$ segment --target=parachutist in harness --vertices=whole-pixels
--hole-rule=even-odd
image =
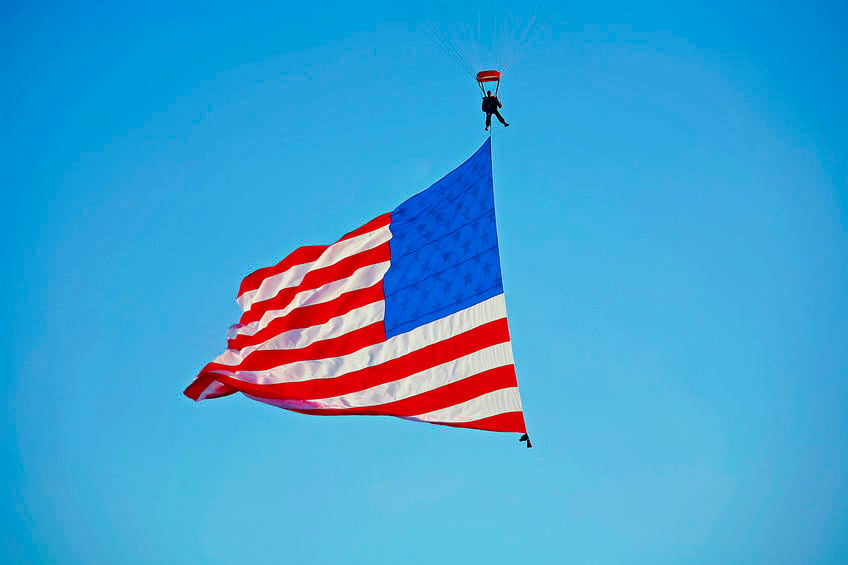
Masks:
[[[502,104],[497,97],[498,96],[493,95],[491,89],[483,99],[482,104],[482,111],[486,113],[486,125],[485,130],[488,131],[491,124],[491,116],[494,114],[497,118],[505,127],[509,126],[500,113],[498,108],[502,108]]]

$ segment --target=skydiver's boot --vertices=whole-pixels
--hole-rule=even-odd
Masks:
[[[510,124],[508,123],[504,123],[504,127],[509,127]]]

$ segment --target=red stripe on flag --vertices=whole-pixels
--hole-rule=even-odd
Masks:
[[[253,335],[238,335],[232,339],[228,340],[228,348],[238,350],[248,346],[260,344],[288,330],[305,328],[326,323],[331,319],[347,313],[353,309],[384,300],[382,281],[369,287],[345,293],[335,299],[322,303],[300,307],[285,315],[274,319],[264,328]]]
[[[250,308],[242,315],[240,323],[245,325],[258,320],[268,311],[285,308],[297,294],[303,291],[317,289],[329,283],[352,276],[360,268],[390,260],[390,247],[388,242],[376,247],[346,258],[330,266],[309,271],[299,285],[282,289],[272,298],[252,304]]]
[[[248,355],[237,365],[227,365],[213,362],[206,365],[202,372],[219,370],[236,371],[240,370],[251,371],[258,371],[271,369],[279,366],[299,361],[331,358],[350,354],[363,348],[386,340],[383,320],[349,332],[336,338],[314,342],[306,347],[294,349],[266,350],[262,349],[254,351]]]
[[[330,246],[303,246],[295,250],[275,265],[268,267],[261,268],[248,275],[242,281],[238,293],[239,298],[245,293],[259,288],[265,279],[282,273],[299,264],[310,263],[318,259],[320,255]]]
[[[251,395],[264,398],[287,400],[307,400],[340,396],[401,379],[441,364],[458,359],[481,349],[509,341],[507,320],[503,318],[482,325],[478,327],[434,344],[429,345],[378,365],[371,366],[333,378],[322,378],[316,374],[314,379],[299,382],[264,384],[258,384],[242,381],[236,378],[213,373],[198,375],[210,379],[216,379]]]
[[[390,415],[400,417],[409,417],[434,411],[472,400],[484,394],[498,390],[518,386],[514,366],[508,365],[488,370],[447,385],[404,399],[378,405],[365,407],[337,408],[292,409],[297,412],[315,415]]]
[[[282,273],[296,265],[313,262],[319,258],[329,245],[323,246],[304,246],[296,249],[274,266],[261,268],[248,275],[242,281],[238,293],[239,297],[245,293],[259,288],[263,280]],[[387,213],[377,217],[358,228],[348,233],[337,241],[343,241],[378,229],[391,223],[391,214]]]
[[[339,241],[343,241],[369,232],[374,231],[391,223],[391,213],[385,213],[371,220],[362,226],[344,235]]]
[[[217,380],[220,375],[213,373],[202,373],[196,377],[194,381],[184,390],[184,395],[196,401],[200,400],[200,395],[207,389],[212,382]],[[223,384],[224,389],[217,394],[210,395],[206,398],[216,398],[233,394],[240,391],[237,387],[233,387],[229,385]]]
[[[499,432],[505,432],[526,433],[526,426],[522,412],[517,411],[499,414],[494,416],[472,421],[456,423],[452,422],[426,422],[428,423],[463,428],[467,428]]]

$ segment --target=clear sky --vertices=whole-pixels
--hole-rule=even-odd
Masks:
[[[506,75],[501,94],[510,128],[494,131],[494,172],[504,283],[524,408],[535,449],[524,449],[515,435],[446,428],[379,417],[320,418],[293,414],[237,396],[196,404],[181,395],[200,367],[225,348],[225,330],[240,314],[234,299],[241,277],[304,244],[325,244],[395,206],[466,159],[485,140],[476,84],[425,32],[433,25],[472,47],[460,13],[424,2],[153,2],[5,2],[0,9],[0,99],[5,110],[0,135],[5,319],[3,350],[12,367],[3,384],[0,522],[0,563],[111,564],[351,563],[832,564],[848,562],[848,58],[845,2],[566,2],[528,42]]]

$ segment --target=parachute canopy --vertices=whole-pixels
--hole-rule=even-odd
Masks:
[[[492,82],[496,82],[495,95],[497,95],[502,74],[502,73],[496,70],[485,70],[477,73],[476,77],[479,86],[484,95],[486,94],[484,86],[484,83]]]
[[[488,70],[477,73],[477,80],[482,83],[485,82],[500,81],[501,77],[501,72],[494,70]]]

